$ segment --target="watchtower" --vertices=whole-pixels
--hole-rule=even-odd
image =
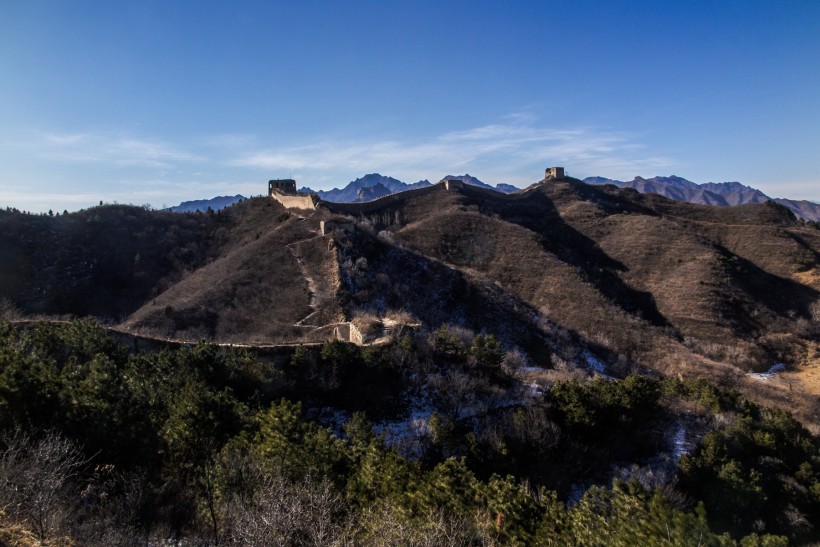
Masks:
[[[269,197],[273,195],[274,191],[275,190],[283,194],[297,194],[296,183],[294,179],[276,179],[269,181]]]
[[[443,182],[446,190],[460,189],[464,188],[464,182],[460,179],[456,179],[452,178],[450,179],[444,179]]]
[[[564,167],[548,167],[545,172],[545,179],[548,179],[552,178],[557,179],[561,179],[565,177],[564,171]]]

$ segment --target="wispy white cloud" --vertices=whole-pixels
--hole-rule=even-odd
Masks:
[[[311,176],[322,175],[329,170],[360,173],[376,171],[411,180],[427,177],[438,177],[466,169],[489,180],[527,183],[539,179],[541,168],[554,164],[565,165],[572,173],[603,174],[612,177],[628,176],[672,168],[676,163],[673,159],[649,154],[644,146],[628,133],[602,130],[594,127],[563,128],[539,127],[531,115],[509,116],[504,122],[448,132],[422,140],[364,139],[353,141],[328,140],[302,146],[261,149],[242,154],[230,161],[232,165],[278,171],[299,171]]]
[[[508,182],[522,187],[540,179],[547,165],[564,165],[572,176],[600,175],[616,178],[669,173],[676,161],[653,153],[635,135],[591,126],[573,127],[552,127],[541,123],[532,113],[513,113],[493,123],[434,134],[426,137],[390,137],[322,138],[292,146],[264,146],[265,135],[233,134],[203,136],[183,145],[152,137],[110,132],[38,132],[14,141],[0,142],[0,160],[9,164],[0,177],[0,203],[35,210],[62,209],[72,204],[82,207],[104,202],[169,204],[221,195],[255,195],[265,191],[265,180],[279,176],[295,177],[299,183],[321,190],[342,185],[365,173],[379,172],[410,183],[423,179],[434,181],[446,175],[469,173],[489,183]]]
[[[91,192],[86,191],[64,192],[23,190],[19,188],[4,189],[0,186],[0,206],[14,206],[23,210],[41,212],[51,209],[55,211],[66,209],[73,210],[90,207],[102,202],[140,205],[149,204],[157,208],[174,205],[192,199],[206,199],[220,195],[231,195],[241,194],[247,197],[261,194],[266,188],[257,180],[227,180],[208,182],[193,180],[178,181],[133,179],[117,181],[102,189]]]
[[[99,133],[51,133],[43,133],[36,144],[37,154],[46,159],[65,162],[94,163],[118,166],[140,166],[160,168],[170,168],[182,162],[203,162],[203,157],[162,141],[142,139],[123,135],[114,135]]]

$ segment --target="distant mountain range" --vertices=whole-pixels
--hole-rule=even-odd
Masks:
[[[375,173],[365,175],[349,183],[342,189],[336,188],[326,191],[303,187],[299,189],[299,193],[315,193],[324,201],[344,203],[371,201],[390,194],[418,188],[433,186],[430,181],[424,180],[411,184],[402,182],[394,178]],[[173,212],[205,212],[209,209],[217,211],[248,198],[241,195],[235,196],[221,196],[210,199],[187,201],[180,204],[166,209]],[[468,184],[507,193],[515,192],[520,189],[510,184],[500,183],[494,187],[468,174],[456,176],[448,175],[443,179],[458,179]]]
[[[639,176],[630,181],[622,181],[600,177],[588,177],[582,181],[589,184],[611,184],[621,188],[631,188],[643,193],[656,193],[675,200],[699,204],[718,206],[728,206],[748,204],[759,204],[772,201],[787,207],[798,217],[813,221],[820,221],[820,204],[804,200],[800,201],[780,198],[771,198],[759,190],[736,182],[708,183],[698,184],[677,176],[645,178]]]
[[[198,211],[205,212],[209,209],[216,211],[232,205],[247,198],[238,194],[234,196],[218,196],[211,199],[196,200],[183,202],[176,206],[170,207],[164,210],[174,212],[196,212]]]
[[[820,220],[820,204],[804,200],[793,200],[769,197],[760,190],[735,182],[709,183],[699,184],[675,175],[667,177],[658,176],[648,179],[638,176],[630,181],[621,181],[598,176],[585,178],[583,182],[596,185],[609,184],[622,188],[631,188],[643,193],[656,193],[677,201],[716,206],[730,206],[748,204],[759,204],[773,201],[790,209],[797,217],[816,222]],[[390,194],[433,185],[430,181],[424,180],[410,184],[375,172],[356,179],[340,189],[336,188],[326,191],[302,187],[299,191],[305,193],[315,193],[324,201],[343,203],[371,201]],[[222,209],[246,198],[240,195],[215,197],[209,200],[188,201],[167,209],[174,212],[215,211]],[[460,179],[466,184],[508,193],[520,191],[517,187],[504,183],[492,186],[468,174],[456,176],[448,175],[442,179]]]
[[[300,192],[312,192],[316,194],[323,200],[333,202],[356,202],[369,201],[393,193],[425,187],[433,185],[430,181],[424,180],[410,184],[376,173],[366,175],[351,182],[342,189],[335,188],[329,191],[313,190],[307,187],[300,188]],[[468,174],[456,176],[448,175],[445,179],[460,179],[466,184],[482,187],[507,193],[518,191],[518,188],[508,184],[499,184],[494,187]]]
[[[412,184],[408,184],[391,177],[381,175],[377,173],[372,173],[356,179],[348,184],[343,189],[335,188],[329,191],[315,190],[308,187],[303,187],[299,191],[305,193],[316,193],[323,201],[340,202],[348,202],[363,201],[358,191],[377,187],[373,190],[365,190],[362,195],[367,196],[373,195],[368,199],[374,199],[388,194],[432,185],[429,181],[423,180]]]

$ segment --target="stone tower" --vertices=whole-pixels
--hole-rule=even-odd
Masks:
[[[564,171],[564,167],[548,167],[545,172],[545,179],[551,179],[549,178],[557,179],[561,179],[565,177]]]
[[[269,197],[273,195],[275,190],[283,194],[297,194],[296,183],[294,179],[276,179],[269,181]]]

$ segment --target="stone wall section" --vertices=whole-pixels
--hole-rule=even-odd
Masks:
[[[308,210],[315,210],[318,199],[314,194],[307,195],[303,194],[287,195],[275,191],[270,193],[270,197],[282,204],[285,208]]]

